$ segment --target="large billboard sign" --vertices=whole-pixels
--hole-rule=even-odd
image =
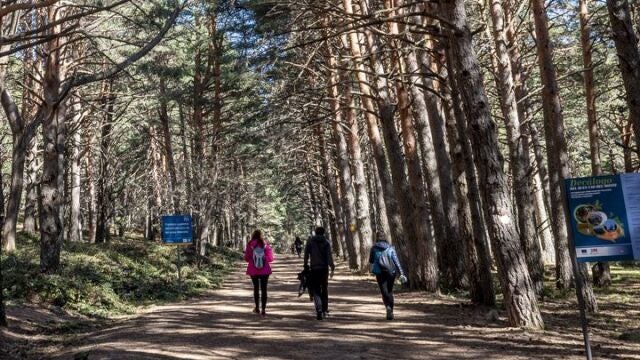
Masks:
[[[565,182],[569,212],[576,249],[576,254],[578,262],[620,261],[640,260],[640,174],[633,173],[626,174],[567,179]]]

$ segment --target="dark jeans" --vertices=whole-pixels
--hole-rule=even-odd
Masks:
[[[389,307],[393,309],[394,303],[393,288],[396,276],[388,273],[389,272],[383,272],[382,274],[376,275],[376,279],[380,289],[382,296],[384,305]]]
[[[328,312],[328,283],[329,269],[312,269],[310,275],[310,288],[313,295],[316,312]]]
[[[267,287],[269,275],[261,275],[259,276],[252,276],[251,279],[253,284],[254,290],[254,296],[255,306],[257,309],[259,305],[260,291],[261,293],[261,309],[264,311],[266,307],[267,299]]]
[[[295,249],[298,256],[300,259],[301,255],[302,247],[296,247]]]

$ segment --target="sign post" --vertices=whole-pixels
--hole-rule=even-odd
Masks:
[[[189,215],[169,215],[161,217],[161,226],[162,240],[165,245],[176,245],[177,261],[178,281],[181,282],[181,269],[180,246],[191,245],[193,242],[192,217]]]
[[[569,239],[570,243],[574,273],[578,276],[578,262],[598,262],[640,260],[640,173],[625,174],[566,179],[565,184],[566,205],[568,210],[568,222],[570,233]],[[585,300],[582,295],[581,282],[576,281],[576,289],[580,310],[586,355],[587,359],[592,359],[585,305]]]

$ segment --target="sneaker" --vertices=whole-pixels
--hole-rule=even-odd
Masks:
[[[329,316],[329,315],[328,311],[324,312],[322,314],[323,319],[327,319]]]
[[[253,313],[259,314],[260,312],[258,308],[259,307],[255,307],[253,310]]]
[[[266,313],[265,310],[262,310],[261,313],[261,317],[264,318],[266,317]]]
[[[321,312],[317,312],[317,316],[316,319],[319,320],[323,320],[323,313]]]
[[[393,320],[394,318],[393,309],[390,307],[386,307],[386,319],[389,320]]]

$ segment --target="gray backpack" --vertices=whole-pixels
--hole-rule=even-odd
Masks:
[[[392,247],[388,247],[388,248],[381,252],[379,257],[378,259],[378,263],[382,271],[385,271],[392,274],[396,272],[396,267],[392,257]]]
[[[265,253],[265,249],[262,247],[256,247],[254,248],[253,249],[253,263],[256,269],[262,269],[264,266]]]

